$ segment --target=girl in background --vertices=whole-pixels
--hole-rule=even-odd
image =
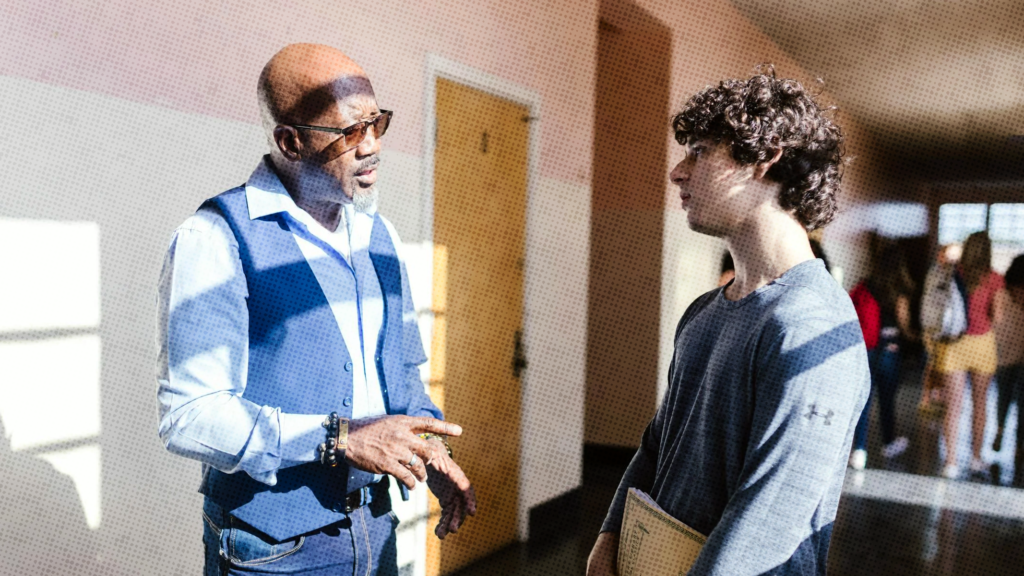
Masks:
[[[874,264],[871,276],[854,287],[850,294],[860,322],[868,352],[872,386],[878,398],[881,428],[884,445],[880,454],[887,459],[897,456],[905,451],[909,443],[905,436],[896,437],[895,401],[899,383],[900,363],[900,338],[912,338],[910,300],[914,287],[906,265],[904,254],[897,246],[883,250]],[[867,442],[871,401],[870,397],[856,428],[850,464],[854,469],[864,469],[867,458]]]
[[[972,404],[972,455],[970,470],[972,479],[987,480],[989,473],[987,465],[981,460],[981,451],[986,420],[986,403],[988,386],[997,367],[997,347],[992,325],[1001,321],[1001,311],[995,296],[1004,286],[1003,277],[991,269],[991,243],[986,232],[976,232],[968,237],[964,245],[958,269],[964,281],[967,293],[967,332],[957,340],[948,342],[936,341],[933,345],[935,354],[933,368],[937,374],[946,402],[944,429],[946,452],[942,476],[949,478],[959,477],[960,472],[957,462],[957,437],[967,373],[971,376]]]

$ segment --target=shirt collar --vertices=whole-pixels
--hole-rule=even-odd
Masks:
[[[273,214],[285,212],[300,222],[307,224],[311,217],[303,210],[297,206],[272,167],[270,156],[266,154],[251,175],[245,185],[246,197],[250,219],[252,220]],[[352,222],[356,213],[352,204],[348,203],[343,206],[344,218],[346,222]],[[365,213],[372,221],[378,209],[375,207]]]
[[[298,217],[301,211],[287,191],[272,167],[269,155],[265,155],[251,175],[245,185],[245,191],[249,214],[251,220],[274,214],[284,212],[288,213],[294,217]]]

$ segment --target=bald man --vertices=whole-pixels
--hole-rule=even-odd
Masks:
[[[426,361],[396,231],[376,209],[380,145],[393,113],[379,108],[366,72],[341,52],[326,46],[299,44],[285,47],[267,63],[258,81],[258,100],[270,149],[245,184],[207,200],[173,235],[161,273],[159,296],[159,373],[160,435],[168,451],[203,463],[205,574],[397,574],[395,518],[388,491],[389,476],[397,479],[406,491],[425,481],[442,505],[442,516],[434,532],[439,539],[456,530],[477,507],[470,483],[453,459],[445,437],[461,435],[460,426],[448,423],[424,391],[417,366]]]

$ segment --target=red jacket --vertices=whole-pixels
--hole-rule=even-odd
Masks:
[[[881,312],[880,305],[867,288],[865,283],[861,282],[849,293],[859,320],[867,349],[872,350],[877,346],[881,328]]]

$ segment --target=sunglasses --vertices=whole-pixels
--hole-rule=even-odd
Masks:
[[[341,137],[328,144],[319,154],[323,163],[334,159],[348,151],[359,146],[364,139],[369,128],[373,127],[375,139],[383,136],[389,127],[393,114],[392,110],[381,110],[381,113],[369,119],[361,121],[344,128],[339,128],[294,124],[290,125],[296,129],[326,132],[341,135]]]

